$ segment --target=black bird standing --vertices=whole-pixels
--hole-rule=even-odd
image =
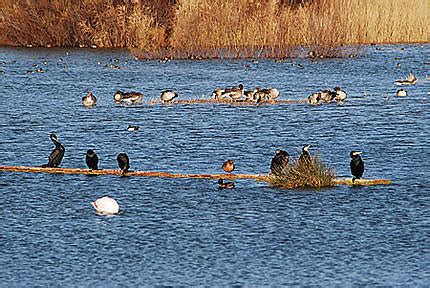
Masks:
[[[86,163],[89,169],[93,170],[97,170],[98,169],[98,165],[99,159],[96,153],[91,149],[89,149],[86,154]]]
[[[309,151],[308,153],[310,147],[312,146],[310,145],[304,145],[302,149],[302,153],[299,158],[299,162],[305,163],[306,162],[310,162],[311,158],[310,157]]]
[[[123,174],[128,171],[130,167],[129,162],[129,158],[127,154],[125,153],[120,153],[119,155],[118,153],[117,159],[118,165],[120,169],[121,169]]]
[[[58,167],[60,164],[64,156],[65,150],[64,146],[61,144],[57,137],[55,133],[51,133],[50,136],[51,141],[54,143],[55,147],[52,151],[49,157],[48,163],[41,166],[44,167]]]
[[[277,149],[275,153],[276,153],[274,157],[272,159],[270,168],[271,172],[271,174],[276,175],[282,174],[281,173],[282,169],[288,164],[289,160],[289,153],[283,150]]]
[[[364,172],[364,163],[360,156],[361,153],[362,155],[362,152],[358,151],[353,151],[349,154],[352,159],[350,163],[351,173],[353,176],[352,182],[354,183],[355,179],[360,179],[362,176]]]

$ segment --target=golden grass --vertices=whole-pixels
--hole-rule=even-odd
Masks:
[[[47,0],[27,1],[1,0],[0,5],[0,45],[13,45],[22,46],[27,45],[47,47],[54,46],[76,46],[87,47],[94,45],[101,47],[137,47],[142,48],[153,47],[155,43],[159,42],[158,38],[162,38],[163,33],[155,24],[147,8],[134,2],[126,4],[113,4],[119,1],[83,0],[78,4],[71,1],[53,1]]]
[[[254,58],[258,57],[279,58],[302,56],[312,49],[320,57],[339,57],[354,56],[360,52],[358,44],[383,43],[429,43],[430,7],[429,0],[324,0],[304,1],[299,5],[289,5],[280,0],[186,0],[168,1],[146,0],[96,0],[67,1],[40,0],[36,1],[16,0],[1,0],[0,5],[0,45],[66,46],[93,45],[100,47],[117,47],[140,48],[133,52],[140,58]]]
[[[268,175],[267,181],[273,186],[286,188],[290,189],[306,187],[316,188],[329,187],[334,186],[334,171],[328,166],[321,161],[319,157],[312,157],[311,155],[310,161],[300,161],[296,160],[283,167],[278,171],[276,175],[272,174]]]

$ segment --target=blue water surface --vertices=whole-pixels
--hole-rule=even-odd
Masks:
[[[370,46],[363,57],[348,59],[324,59],[314,63],[304,59],[296,60],[302,67],[287,61],[280,63],[270,60],[260,60],[257,65],[249,60],[156,61],[137,61],[127,51],[113,50],[0,48],[0,130],[0,165],[19,165],[38,166],[46,163],[53,146],[49,138],[49,132],[55,132],[67,150],[61,167],[85,167],[85,152],[91,148],[99,155],[101,168],[116,168],[116,154],[127,152],[133,170],[191,173],[219,173],[225,159],[235,159],[237,173],[267,173],[275,149],[283,148],[296,158],[303,144],[312,144],[311,153],[316,154],[335,169],[336,175],[349,178],[350,150],[361,150],[366,164],[365,178],[393,179],[393,185],[358,187],[340,186],[324,189],[285,190],[268,187],[267,183],[250,180],[237,180],[235,190],[217,190],[216,180],[43,174],[0,172],[0,287],[59,286],[63,287],[150,286],[156,285],[257,286],[311,285],[330,286],[382,285],[387,286],[427,286],[430,282],[430,156],[430,69],[430,45]],[[296,104],[252,106],[234,106],[222,104],[168,105],[148,105],[146,101],[158,98],[161,91],[168,88],[178,91],[180,99],[208,98],[215,88],[240,84],[249,89],[258,86],[279,88],[282,99],[305,99],[310,93],[340,85],[350,96],[346,103],[315,106]],[[106,217],[96,214],[89,202],[107,194],[119,201],[120,215]],[[139,91],[145,94],[145,103],[134,107],[116,106],[112,97],[116,90]],[[416,85],[406,87],[409,94],[406,98],[396,97],[395,80],[405,78],[410,71],[419,79]],[[94,109],[83,108],[80,98],[91,90],[99,101]],[[141,129],[135,132],[127,132],[128,125],[139,125]],[[42,66],[46,73],[26,73]],[[124,69],[110,69],[109,64],[119,65]]]

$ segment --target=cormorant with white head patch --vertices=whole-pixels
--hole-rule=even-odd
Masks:
[[[304,145],[302,149],[302,153],[299,158],[299,162],[305,163],[306,162],[310,162],[311,160],[309,152],[309,147],[310,149],[311,145]]]

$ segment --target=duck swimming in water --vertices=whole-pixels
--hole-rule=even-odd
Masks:
[[[118,165],[120,169],[121,170],[123,175],[129,170],[130,166],[129,162],[129,158],[127,154],[125,153],[120,153],[119,155],[118,153],[117,159]]]
[[[100,198],[95,201],[91,202],[91,205],[95,208],[98,213],[103,214],[108,214],[106,215],[113,214],[117,214],[119,211],[119,205],[116,200],[108,196],[103,196],[105,197]]]
[[[311,160],[309,152],[309,147],[310,149],[311,145],[304,145],[302,149],[302,153],[299,158],[299,162],[304,163],[309,163]]]
[[[83,106],[90,107],[90,108],[94,106],[95,105],[97,101],[96,97],[91,93],[93,92],[89,92],[83,97],[82,98],[82,102]]]
[[[280,175],[283,169],[283,168],[287,166],[289,161],[289,153],[283,150],[278,149],[275,151],[275,155],[272,159],[270,169],[270,174],[275,175]]]
[[[173,100],[174,99],[178,97],[178,93],[172,90],[163,90],[160,96],[161,101],[164,103],[172,102]]]
[[[396,80],[394,83],[397,85],[414,85],[417,81],[418,80],[415,76],[414,74],[410,73],[408,74],[410,75],[408,75],[406,80]]]
[[[339,87],[337,85],[334,89],[335,91],[335,95],[334,100],[337,102],[341,102],[346,100],[347,98],[347,93]]]
[[[58,167],[60,164],[64,156],[65,150],[64,146],[61,144],[57,137],[55,133],[51,133],[50,136],[51,141],[54,143],[55,147],[52,151],[49,157],[48,162],[47,164],[42,165],[42,167]]]
[[[351,173],[353,176],[352,182],[354,183],[355,179],[360,179],[362,176],[364,172],[364,162],[359,155],[363,153],[359,151],[352,151],[350,154],[351,159],[352,159],[350,163]]]
[[[218,189],[231,189],[235,188],[235,184],[232,182],[224,182],[224,181],[221,177],[218,181]]]
[[[407,94],[407,90],[403,89],[399,89],[396,93],[396,96],[401,97],[405,97],[409,94]]]
[[[142,102],[143,98],[143,94],[139,92],[128,92],[117,91],[114,95],[114,101],[118,103],[131,104],[137,104]]]
[[[223,163],[222,168],[225,172],[230,173],[234,171],[235,167],[234,161],[232,160],[227,160],[227,161]]]
[[[86,163],[89,169],[94,170],[98,170],[98,165],[99,159],[96,153],[91,149],[89,149],[86,154]]]
[[[129,131],[137,131],[141,128],[138,126],[137,126],[129,125],[127,129]]]

